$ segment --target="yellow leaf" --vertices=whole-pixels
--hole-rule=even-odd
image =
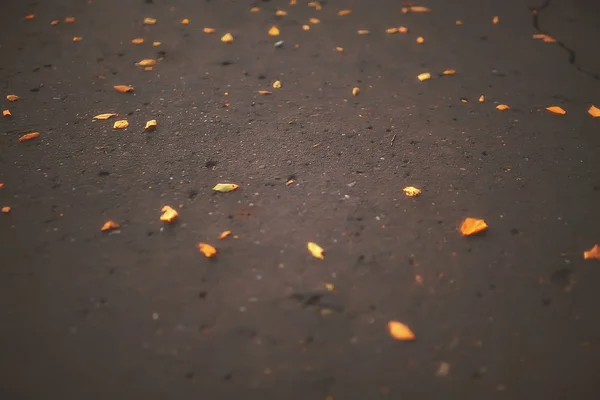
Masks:
[[[476,234],[481,232],[487,230],[488,226],[484,220],[482,219],[470,218],[466,218],[461,225],[460,230],[463,236],[468,236]]]
[[[593,105],[588,109],[588,113],[593,117],[596,118],[600,117],[600,108],[598,108]]]
[[[344,52],[344,48],[342,47],[336,47],[335,49],[336,51],[341,53]]]
[[[130,42],[133,44],[140,45],[138,44],[143,44],[145,40],[144,38],[135,38]]]
[[[81,37],[76,37],[78,36],[74,37],[73,37],[72,41],[75,42],[79,42],[83,40],[83,38]]]
[[[402,189],[407,196],[412,197],[416,197],[420,195],[421,194],[421,190],[417,188],[412,186],[409,186]]]
[[[408,33],[408,28],[403,26],[399,26],[401,27],[398,27],[398,32],[400,33],[404,33],[402,34]]]
[[[10,94],[6,96],[6,99],[11,102],[17,101],[19,98],[19,96],[12,94]]]
[[[157,61],[153,59],[144,59],[136,63],[136,65],[144,67],[156,65]]]
[[[312,24],[319,24],[321,21],[319,19],[315,18],[309,18],[309,22]]]
[[[274,82],[272,86],[274,87],[272,88],[278,89],[282,87],[282,85],[281,81],[278,80]]]
[[[290,0],[289,4],[292,5],[296,5],[296,0]]]
[[[492,20],[493,24],[498,24],[499,22],[499,18],[498,16],[494,16]]]
[[[431,74],[427,72],[426,73],[422,73],[417,76],[417,77],[420,81],[424,81],[429,79],[431,78]]]
[[[360,88],[356,87],[355,86],[352,90],[352,94],[353,96],[357,96],[360,92]]]
[[[234,40],[234,38],[232,34],[231,33],[227,33],[221,37],[221,41],[225,43],[232,43]]]
[[[250,12],[255,13],[260,11],[260,8],[258,7],[252,7],[250,10]]]
[[[105,120],[118,115],[117,113],[103,113],[105,114],[100,114],[93,117],[93,119],[100,120]]]
[[[5,206],[1,208],[2,213],[9,213],[11,211],[11,207],[7,206]]]
[[[153,18],[147,17],[143,19],[143,24],[148,25],[153,25],[157,23],[157,20]]]
[[[348,9],[344,9],[339,11],[338,12],[338,16],[346,16],[352,13],[352,10]]]
[[[161,45],[161,42],[159,41],[154,41],[153,44],[154,47],[157,47]]]
[[[65,17],[64,22],[67,23],[74,23],[75,21],[75,17]]]
[[[223,231],[219,236],[219,239],[222,240],[230,236],[232,232],[228,230],[227,231]]]
[[[584,259],[588,260],[589,259],[593,259],[600,260],[600,247],[597,243],[593,248],[588,251],[584,251]]]
[[[485,101],[485,96],[483,95],[481,95],[478,100],[481,104],[482,103]]]
[[[307,248],[310,253],[311,253],[313,257],[320,259],[324,259],[324,251],[320,246],[313,242],[308,242],[307,244]]]
[[[302,24],[302,28],[304,31],[308,31],[310,30],[310,26],[306,24],[304,24],[303,26]]]
[[[129,85],[115,85],[114,88],[117,91],[122,93],[129,92],[133,91],[134,90],[133,86]]]
[[[412,341],[416,339],[415,335],[408,326],[398,321],[392,321],[394,320],[388,322],[388,329],[390,334],[394,339],[402,341]]]
[[[160,220],[164,222],[170,223],[174,221],[178,216],[178,214],[176,210],[167,205],[166,205],[161,209],[162,215],[160,216]]]
[[[362,30],[357,30],[357,34],[362,35],[366,35],[370,34],[370,31],[368,30],[360,29]]]
[[[509,106],[505,104],[500,104],[496,106],[496,109],[502,111],[510,109],[510,106]]]
[[[421,6],[406,6],[408,7],[403,7],[401,11],[406,14],[407,13],[411,12],[418,13],[423,13],[432,11],[429,8]]]
[[[181,20],[181,24],[182,24],[186,25],[190,23],[189,19],[186,18]]]
[[[216,29],[208,27],[204,27],[203,30],[203,32],[207,34],[211,34],[216,33]]]
[[[29,133],[22,136],[17,140],[20,142],[22,142],[34,139],[40,136],[40,133],[38,132],[31,132],[33,133]]]
[[[152,131],[156,129],[157,125],[157,121],[155,120],[148,120],[145,126],[145,131]]]
[[[272,92],[265,90],[260,90],[257,92],[261,95],[271,95],[272,93]]]
[[[220,192],[224,193],[233,191],[237,189],[238,189],[239,185],[235,184],[227,183],[220,183],[215,185],[212,189],[214,191]]]
[[[110,221],[105,222],[101,228],[101,231],[107,231],[120,228],[120,224],[112,220],[108,220]]]
[[[416,42],[419,44],[423,44],[424,42],[424,38],[420,36],[416,38]]]
[[[394,27],[395,28],[390,28],[386,29],[385,33],[390,34],[398,33],[398,28]]]
[[[318,11],[319,11],[323,8],[322,7],[320,3],[321,2],[316,1],[312,1],[308,3],[308,6],[314,8]]]
[[[113,126],[114,129],[124,129],[128,127],[129,125],[127,120],[118,120],[117,122],[116,120]]]
[[[2,111],[3,118],[4,117],[8,117],[12,116],[11,112],[9,111],[11,110],[6,109]]]
[[[268,35],[273,36],[278,36],[280,35],[280,31],[276,26],[272,26],[268,31]]]
[[[452,69],[448,69],[444,71],[443,70],[443,75],[453,75],[457,72],[456,71]]]
[[[549,111],[552,113],[561,115],[565,115],[566,113],[566,111],[562,108],[558,106],[550,106],[545,109]]]
[[[277,10],[275,14],[277,16],[286,16],[288,13],[286,11],[282,10]]]
[[[206,258],[211,258],[215,256],[217,252],[216,248],[209,244],[200,242],[198,245],[198,248],[201,253],[203,253]]]
[[[335,288],[334,284],[330,283],[325,283],[325,288],[329,291],[331,292],[334,291]]]

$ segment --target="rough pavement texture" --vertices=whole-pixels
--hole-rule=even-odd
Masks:
[[[600,264],[583,260],[582,253],[600,241],[600,122],[586,113],[591,103],[600,107],[600,58],[595,41],[599,36],[600,3],[589,0],[555,0],[537,5],[518,0],[427,1],[431,14],[402,14],[400,1],[329,1],[321,11],[280,0],[256,3],[262,11],[250,14],[250,2],[175,0],[59,0],[5,3],[0,14],[0,108],[9,108],[14,116],[0,119],[0,205],[13,207],[9,214],[0,214],[0,399],[326,399],[599,399],[600,323],[598,316]],[[465,217],[485,218],[491,229],[479,237],[462,238],[456,228]],[[418,337],[414,343],[394,341],[385,328],[390,319],[407,323]],[[92,121],[93,115],[116,111],[131,124],[125,132],[112,129],[113,120]],[[166,226],[159,220],[161,206],[181,207],[179,223]],[[199,240],[217,245],[219,256],[207,260],[196,249]],[[325,260],[314,259],[306,250],[306,241],[315,241],[327,250]],[[210,191],[217,182],[236,182],[241,188],[226,195]],[[98,229],[109,218],[121,223],[120,233],[105,234]],[[154,70],[147,73],[133,64],[144,58],[159,58]],[[409,184],[424,189],[420,198],[408,198],[400,190]],[[403,24],[411,30],[408,35],[385,35],[384,29]],[[558,39],[557,44],[531,39],[539,30]],[[549,105],[561,105],[568,113],[560,117],[544,110]],[[158,119],[158,130],[146,134],[142,128],[149,119]],[[311,16],[322,20],[307,33],[300,28]],[[116,93],[115,84],[133,84],[135,93]],[[50,20],[76,16],[75,23],[50,26]],[[39,130],[40,138],[19,144],[18,137]],[[229,46],[218,40],[224,32],[232,32],[236,40]],[[281,30],[280,38],[269,37],[266,30],[275,23]],[[240,238],[216,239],[222,230],[231,230]],[[419,83],[415,76],[428,70],[433,79]],[[147,15],[159,19],[154,27],[141,24]],[[335,15],[342,7],[354,10],[348,17]],[[458,71],[453,77],[438,75],[449,67]],[[216,28],[215,36],[202,33],[204,25]],[[147,40],[142,46],[129,43],[139,35]],[[4,99],[11,92],[21,97],[12,104]],[[512,107],[503,113],[494,107],[501,102]],[[288,17],[275,17],[277,8],[288,10]],[[357,36],[356,29],[371,29],[371,35]],[[271,89],[274,80],[282,80],[282,89]],[[272,96],[259,96],[257,90],[272,90]],[[354,85],[362,89],[357,97],[350,95]]]

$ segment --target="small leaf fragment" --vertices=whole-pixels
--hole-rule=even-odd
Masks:
[[[295,180],[294,179],[290,179],[286,182],[286,186],[289,186],[293,184],[294,182],[295,184]]]
[[[136,65],[144,67],[157,65],[155,64],[158,62],[154,59],[144,59],[136,63]]]
[[[255,13],[260,11],[260,8],[258,7],[252,7],[250,10],[250,12]]]
[[[227,183],[220,183],[215,185],[212,189],[214,191],[225,193],[233,191],[239,188],[239,185],[235,184]]]
[[[117,120],[119,121],[115,121],[113,127],[115,129],[124,129],[128,127],[129,125],[128,121],[126,120]]]
[[[101,231],[107,231],[120,228],[120,224],[112,220],[108,220],[110,221],[105,222],[101,228]]]
[[[478,100],[481,104],[482,103],[485,101],[485,96],[483,95],[481,95]]]
[[[98,120],[105,120],[119,115],[116,113],[103,113],[105,114],[100,114],[93,117],[93,119]]]
[[[164,222],[171,223],[178,217],[178,214],[176,210],[171,207],[167,205],[166,205],[161,209],[162,215],[160,216],[160,220]]]
[[[188,25],[190,23],[189,19],[185,18],[181,20],[181,24],[186,25]]]
[[[321,21],[319,19],[315,18],[309,18],[309,22],[312,24],[319,24]]]
[[[420,81],[424,81],[429,79],[431,78],[431,74],[427,72],[426,72],[418,75],[417,77]]]
[[[271,36],[278,36],[280,35],[280,31],[276,26],[272,26],[268,31],[268,35]]]
[[[302,24],[302,29],[305,31],[309,31],[310,29],[310,25],[304,24],[303,26]]]
[[[216,248],[209,244],[200,242],[198,246],[199,251],[207,258],[211,258],[215,256],[217,252]]]
[[[75,42],[79,42],[83,40],[83,38],[79,36],[74,36],[76,37],[73,37],[72,41]]]
[[[228,230],[227,231],[223,231],[219,236],[219,240],[222,240],[230,236],[232,232]]]
[[[19,138],[18,141],[21,142],[28,141],[39,137],[41,133],[37,132],[33,132],[24,135]]]
[[[207,34],[212,34],[216,33],[216,29],[214,28],[208,27],[204,27],[203,30],[204,33]]]
[[[115,85],[114,88],[117,91],[123,93],[130,92],[134,90],[133,86],[129,85]]]
[[[500,104],[496,106],[496,109],[502,111],[510,109],[510,106],[509,106],[505,104]]]
[[[416,42],[419,44],[423,44],[424,42],[424,38],[421,36],[420,36],[416,38]]]
[[[25,16],[25,19],[28,20],[33,20],[35,18],[35,14],[29,14]]]
[[[1,190],[4,186],[4,183],[0,182],[0,188]]]
[[[50,25],[53,26],[58,25],[60,22],[60,20],[54,20],[50,22]]]
[[[548,35],[544,34],[533,34],[533,39],[537,39],[542,40],[546,43],[555,43],[556,41],[556,39]]]
[[[157,47],[161,45],[161,42],[159,41],[154,41],[152,45],[154,46],[152,47]]]
[[[401,27],[398,27],[398,32],[401,33],[405,34],[408,33],[408,28],[403,26],[399,26]]]
[[[360,92],[360,88],[356,87],[355,86],[352,90],[352,94],[353,96],[357,96]]]
[[[360,35],[366,35],[370,34],[370,31],[369,30],[361,29],[359,30],[357,30],[357,34]]]
[[[1,209],[2,213],[9,213],[11,211],[11,207],[7,206],[3,206]]]
[[[146,25],[153,25],[157,23],[157,20],[153,18],[147,17],[145,19],[144,17],[143,24]]]
[[[17,101],[19,98],[19,96],[12,94],[10,94],[6,96],[6,99],[11,102]]]
[[[339,46],[335,48],[336,51],[341,53],[344,52],[344,48],[343,47],[339,47]]]
[[[284,10],[277,10],[275,13],[276,16],[286,16],[289,14]]]
[[[274,82],[272,86],[276,89],[280,89],[282,86],[282,85],[281,81],[278,80]]]
[[[593,248],[587,251],[584,251],[584,259],[587,260],[595,259],[596,260],[600,260],[600,247],[597,243]]]
[[[12,116],[11,111],[8,109],[6,109],[2,111],[3,118],[4,117],[8,117]]]
[[[417,188],[412,186],[408,186],[408,187],[403,188],[403,191],[407,196],[412,197],[416,197],[420,195],[421,194],[421,190]]]
[[[136,45],[143,44],[145,40],[144,38],[135,38],[133,39],[132,39],[131,43]]]
[[[463,21],[461,20],[456,20],[455,24],[458,25],[463,25]]]
[[[392,27],[394,28],[389,28],[384,31],[388,34],[393,34],[398,33],[398,28],[396,27]]]
[[[558,106],[550,106],[546,108],[546,110],[552,113],[560,115],[565,115],[566,113],[566,111],[562,108]]]
[[[75,17],[65,17],[64,22],[67,23],[74,23],[75,21]]]
[[[320,259],[324,259],[324,250],[317,244],[313,242],[308,242],[307,244],[307,248],[313,257]]]
[[[415,335],[408,326],[398,321],[393,320],[388,322],[388,329],[391,336],[393,338],[400,341],[412,341],[416,339]]]
[[[444,71],[441,73],[444,75],[455,75],[456,73],[456,71],[452,69],[448,69]]]
[[[232,43],[234,40],[234,38],[232,34],[230,33],[226,33],[221,37],[221,41],[224,43]]]
[[[152,131],[156,129],[157,125],[157,121],[155,120],[148,120],[146,124],[144,129],[146,130],[144,131]]]
[[[265,90],[260,90],[257,92],[261,95],[271,95],[272,93],[272,92]]]
[[[314,8],[318,11],[320,11],[322,9],[322,5],[317,1],[312,1],[307,4],[309,8],[310,7]],[[295,3],[295,0],[291,0],[290,0],[290,4],[292,4],[292,1]]]
[[[499,22],[499,18],[498,16],[494,16],[492,20],[493,25],[494,24],[498,24]]]
[[[593,117],[596,118],[600,117],[600,108],[598,108],[593,105],[588,109],[588,113]]]
[[[488,226],[484,220],[482,219],[470,218],[466,218],[461,225],[460,230],[463,236],[468,236],[476,234],[487,230]]]
[[[337,15],[340,16],[346,16],[352,13],[352,10],[348,9],[345,9],[338,11]]]
[[[422,13],[429,12],[432,10],[431,9],[421,6],[405,6],[407,7],[403,7],[401,11],[406,14],[407,13],[411,12],[418,13]]]

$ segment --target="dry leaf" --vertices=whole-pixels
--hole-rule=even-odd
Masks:
[[[289,4],[292,5],[296,5],[296,0],[290,0]]]
[[[157,125],[157,121],[155,120],[148,120],[145,126],[145,131],[152,131],[156,129]]]
[[[33,133],[29,133],[22,136],[17,140],[20,142],[22,142],[34,139],[40,136],[40,133],[38,132],[31,132]]]
[[[315,18],[309,18],[309,22],[312,24],[319,24],[321,21],[319,19]]]
[[[28,14],[30,15],[26,15],[25,18],[27,20],[31,20],[35,18],[35,14]]]
[[[208,27],[204,27],[203,30],[203,32],[207,34],[211,34],[216,33],[216,29]]]
[[[542,40],[547,43],[555,43],[556,41],[556,39],[548,35],[544,34],[534,34],[533,37],[534,39],[538,39]]]
[[[118,114],[116,113],[103,113],[105,114],[100,114],[93,117],[93,119],[100,120],[104,120],[108,119],[112,117],[118,116]]]
[[[260,8],[258,7],[252,7],[250,10],[250,12],[255,13],[260,11]]]
[[[143,24],[146,25],[153,25],[157,23],[157,20],[153,18],[147,17],[145,19],[144,17]]]
[[[494,16],[492,20],[493,25],[494,24],[498,24],[499,20],[499,17],[498,16]]]
[[[308,3],[308,7],[310,7],[314,8],[318,11],[320,11],[322,8],[321,3],[316,1],[312,1]],[[291,5],[291,2],[290,3]]]
[[[344,9],[339,11],[338,12],[338,16],[346,16],[352,13],[352,10],[348,9]]]
[[[469,101],[465,98],[462,98],[459,100],[463,103],[467,103]]]
[[[366,35],[370,34],[370,31],[368,30],[360,29],[362,30],[357,30],[357,34],[362,35]]]
[[[9,111],[11,110],[6,109],[2,111],[3,118],[4,117],[8,117],[12,116],[11,112]]]
[[[143,44],[145,40],[144,38],[135,38],[130,42],[133,44],[140,45],[138,44]]]
[[[181,20],[181,24],[182,24],[186,25],[190,23],[189,19],[186,18]]]
[[[178,216],[178,214],[176,210],[167,205],[166,205],[161,209],[162,215],[160,216],[160,220],[164,222],[170,223],[174,221]]]
[[[417,284],[421,284],[421,286],[424,282],[424,278],[420,275],[418,274],[416,275],[415,276],[415,281]]]
[[[424,81],[429,79],[431,78],[431,74],[427,72],[426,73],[422,73],[417,76],[417,77],[420,81]]]
[[[596,118],[600,117],[600,108],[598,108],[593,105],[588,109],[588,113],[593,117]]]
[[[481,219],[471,218],[466,218],[463,222],[460,228],[462,235],[467,236],[473,235],[481,232],[487,230],[488,226],[485,221]]]
[[[360,92],[360,88],[356,87],[355,86],[352,90],[352,94],[353,96],[357,96]]]
[[[146,71],[152,71],[153,69],[153,67],[151,66],[147,66],[149,67],[144,67],[143,70]]]
[[[409,327],[401,322],[392,320],[388,322],[388,329],[390,334],[394,339],[402,341],[412,341],[416,339],[416,337]]]
[[[19,96],[12,94],[6,96],[6,99],[11,102],[17,101],[19,98]]]
[[[394,28],[396,27],[392,28],[389,28],[384,31],[388,34],[391,34],[398,33],[398,28]]]
[[[456,25],[463,25],[463,21],[459,20],[456,20]]]
[[[65,17],[64,22],[67,23],[74,23],[75,21],[75,17]]]
[[[0,188],[1,190],[4,186],[4,183],[0,183]]]
[[[76,37],[78,36],[74,37],[73,37],[72,41],[75,42],[79,42],[83,40],[83,38],[81,37]]]
[[[113,126],[114,129],[124,129],[128,127],[129,125],[128,121],[126,120],[118,120],[117,122],[116,120]]]
[[[293,179],[291,179],[286,182],[286,186],[293,185],[291,184],[295,183],[295,180]]]
[[[144,67],[156,65],[157,61],[153,59],[144,59],[136,63],[136,65]]]
[[[566,113],[566,111],[562,108],[558,106],[550,106],[545,109],[549,111],[552,113],[560,115],[565,115]]]
[[[324,259],[324,251],[320,246],[313,242],[308,242],[307,244],[307,248],[310,253],[311,253],[313,257],[320,259]]]
[[[5,206],[1,208],[1,211],[4,213],[9,213],[11,211],[11,207],[7,206]]]
[[[225,43],[232,43],[234,39],[233,35],[231,33],[227,33],[221,37],[221,41]]]
[[[265,90],[260,90],[257,92],[261,95],[271,95],[272,93],[272,92]]]
[[[416,42],[419,44],[423,44],[424,42],[424,38],[420,36],[416,38]]]
[[[51,21],[50,25],[53,26],[58,25],[60,22],[60,20],[54,20],[52,21]]]
[[[281,81],[278,80],[274,82],[272,86],[276,89],[280,89],[282,86],[282,85]]]
[[[159,41],[154,41],[152,45],[155,47],[157,47],[161,45],[161,42]]]
[[[402,13],[407,13],[411,12],[420,13],[429,12],[432,10],[428,8],[421,6],[408,6],[401,9]]]
[[[282,10],[277,10],[275,14],[277,16],[286,16],[288,13],[286,11]]]
[[[214,257],[215,256],[217,252],[216,248],[209,244],[200,242],[198,245],[198,248],[200,252],[204,254],[205,257],[210,258]]]
[[[225,193],[233,191],[237,189],[238,189],[239,185],[235,184],[227,183],[220,183],[215,185],[212,189],[214,191]]]
[[[120,224],[112,220],[108,220],[110,221],[105,222],[101,228],[101,231],[107,231],[120,228]]]
[[[398,32],[400,33],[404,33],[402,34],[408,33],[408,28],[403,26],[399,26],[401,27],[398,27]]]
[[[305,24],[303,26],[302,24],[302,28],[304,31],[308,31],[310,30],[310,26]]]
[[[453,75],[457,72],[456,71],[452,69],[448,69],[444,71],[443,70],[443,75]]]
[[[115,85],[114,88],[117,91],[122,93],[129,92],[133,91],[134,90],[133,86],[129,85]]]
[[[280,35],[280,31],[276,26],[272,26],[268,31],[268,35],[273,36],[278,36]]]
[[[342,47],[336,47],[335,49],[336,51],[341,53],[344,52],[344,48]]]
[[[584,259],[588,260],[589,259],[593,259],[600,260],[600,247],[597,243],[593,248],[588,251],[584,251]]]
[[[408,187],[403,188],[403,191],[407,196],[412,197],[416,197],[420,195],[421,194],[421,190],[417,188],[412,186],[408,186]]]
[[[481,104],[482,103],[485,101],[485,96],[483,95],[481,95],[478,100]]]
[[[232,232],[228,230],[227,231],[223,231],[219,236],[219,240],[222,240],[230,236]]]
[[[496,109],[502,111],[510,109],[510,106],[509,106],[505,104],[501,104],[496,106]]]

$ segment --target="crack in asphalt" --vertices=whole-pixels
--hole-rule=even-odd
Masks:
[[[571,48],[561,41],[554,36],[543,30],[540,27],[539,19],[540,13],[551,5],[552,0],[545,0],[540,6],[536,7],[530,7],[532,15],[532,23],[533,27],[537,32],[548,35],[556,39],[556,44],[566,51],[568,54],[568,59],[569,63],[575,67],[578,71],[590,77],[595,80],[600,81],[600,74],[588,71],[576,63],[577,57],[576,52]]]

